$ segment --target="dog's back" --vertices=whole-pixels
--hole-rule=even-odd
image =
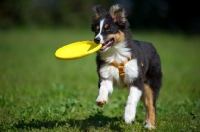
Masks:
[[[133,40],[133,43],[139,47],[139,49],[141,49],[145,61],[143,62],[142,67],[144,67],[142,71],[145,77],[144,78],[144,83],[149,85],[152,90],[153,94],[153,100],[154,106],[156,101],[158,94],[162,84],[162,76],[161,63],[160,58],[155,48],[151,43],[147,42],[140,41],[136,40]]]

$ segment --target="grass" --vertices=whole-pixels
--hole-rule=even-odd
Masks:
[[[54,56],[55,51],[60,47],[66,44],[80,40],[89,40],[93,38],[93,34],[88,30],[62,29],[53,29],[23,30],[16,29],[7,31],[0,31],[0,115],[0,131],[78,131],[135,131],[139,132],[148,131],[143,128],[143,121],[145,114],[145,110],[141,101],[138,105],[136,119],[131,125],[126,125],[123,120],[124,107],[127,99],[128,91],[124,89],[115,89],[108,103],[102,108],[95,106],[95,100],[98,92],[95,59],[95,54],[90,55],[81,59],[66,61],[57,60]],[[200,62],[199,58],[200,40],[200,36],[189,36],[182,34],[173,34],[165,32],[155,31],[148,31],[146,32],[134,31],[134,38],[145,41],[149,41],[153,43],[157,49],[161,57],[163,74],[163,84],[157,104],[157,128],[155,131],[161,132],[170,131],[192,131],[190,132],[200,131]]]

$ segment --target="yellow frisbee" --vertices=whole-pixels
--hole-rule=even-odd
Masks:
[[[82,41],[69,44],[62,47],[58,49],[57,50],[55,53],[56,58],[61,59],[75,59],[80,58],[93,53],[99,50],[102,46],[102,44],[97,44],[93,41],[87,40],[89,41]]]

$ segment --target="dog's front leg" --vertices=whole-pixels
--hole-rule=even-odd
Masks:
[[[103,107],[103,106],[107,101],[108,103],[108,94],[111,94],[113,91],[113,82],[110,80],[101,80],[103,81],[99,82],[100,86],[99,84],[99,91],[98,96],[96,100],[97,105],[101,107]]]
[[[135,117],[137,104],[140,99],[141,95],[142,95],[142,91],[140,90],[135,86],[130,86],[130,89],[128,99],[126,104],[125,111],[124,115],[125,123],[129,124],[133,122],[131,121],[134,121]]]

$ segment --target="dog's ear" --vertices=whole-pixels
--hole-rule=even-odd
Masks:
[[[92,8],[92,16],[93,14],[92,19],[94,20],[98,20],[101,16],[101,6],[99,5],[95,6]]]
[[[120,5],[116,4],[116,5],[111,6],[109,11],[110,13],[110,15],[115,23],[125,23],[126,21],[126,13],[124,7],[123,7]]]

